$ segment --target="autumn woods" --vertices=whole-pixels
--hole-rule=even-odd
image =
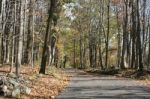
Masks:
[[[149,44],[149,1],[147,0],[141,0],[143,1],[137,0],[94,0],[96,1],[90,0],[81,0],[83,1],[79,1],[81,7],[78,7],[76,11],[73,13],[76,15],[76,19],[72,22],[72,29],[76,30],[79,34],[78,33],[78,37],[74,36],[75,40],[76,49],[74,53],[78,53],[80,54],[75,54],[76,65],[80,67],[81,68],[86,68],[91,67],[104,69],[109,68],[115,68],[124,69],[129,68],[136,69],[141,71],[145,68],[149,68],[149,53],[150,49]]]
[[[59,81],[63,76],[60,68],[74,68],[86,70],[90,69],[95,70],[93,69],[105,71],[111,70],[114,71],[129,70],[133,70],[141,74],[149,71],[150,65],[150,7],[150,0],[0,0],[0,70],[2,73],[7,71],[7,76],[14,74],[15,78],[10,78],[14,80],[24,77],[20,82],[25,80],[31,78],[31,81],[38,82],[37,78],[43,79],[41,75],[48,77],[42,81],[50,81],[49,77],[56,76],[54,72],[58,73],[58,75],[62,75],[62,77],[55,77],[60,79],[55,80],[59,86]],[[24,88],[26,92],[30,91],[25,88]],[[63,89],[64,85],[62,85],[60,89]],[[24,74],[28,74],[28,78]],[[49,73],[49,76],[45,75]],[[67,80],[63,81],[67,83]]]
[[[0,49],[1,65],[9,64],[11,67],[10,72],[12,72],[12,68],[16,68],[16,74],[19,75],[20,66],[24,64],[30,64],[33,68],[36,62],[39,64],[41,68],[39,72],[45,74],[46,65],[54,65],[57,67],[62,67],[65,60],[65,65],[81,68],[89,68],[87,67],[104,69],[110,67],[123,69],[128,68],[132,68],[137,69],[141,71],[145,68],[148,68],[150,63],[149,56],[150,58],[149,27],[149,2],[146,0],[141,1],[139,0],[96,0],[68,1],[62,1],[52,0],[48,1],[32,0],[0,0],[0,18],[1,22],[0,33]]]
[[[55,50],[54,46],[52,47],[51,48],[49,44],[46,43],[54,43],[56,42],[52,42],[48,39],[51,39],[51,34],[50,36],[49,31],[51,31],[51,27],[54,27],[53,23],[54,24],[56,25],[57,17],[57,13],[59,13],[60,7],[58,10],[56,6],[60,6],[62,5],[55,0],[49,0],[52,2],[47,1],[43,2],[44,1],[32,0],[1,0],[0,2],[1,14],[0,12],[1,18],[0,16],[1,24],[1,28],[0,45],[1,45],[0,49],[1,55],[0,53],[1,60],[1,62],[0,60],[2,66],[6,64],[7,64],[11,65],[11,69],[10,72],[12,72],[12,68],[16,68],[16,74],[19,75],[20,67],[21,65],[25,64],[29,64],[33,67],[35,63],[39,62],[42,58],[41,68],[42,67],[46,65],[44,61],[53,54],[51,50]],[[47,21],[47,12],[49,8],[49,16]],[[41,73],[44,73],[44,71],[40,69]],[[43,56],[42,53],[42,47],[43,49]],[[54,17],[54,12],[56,13]],[[45,4],[44,6],[41,4]],[[48,60],[52,60],[54,59],[50,59]]]

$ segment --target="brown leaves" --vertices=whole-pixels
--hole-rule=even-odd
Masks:
[[[37,67],[32,68],[29,66],[22,66],[21,69],[21,75],[26,79],[30,81],[29,85],[32,91],[31,92],[29,95],[21,95],[21,98],[26,99],[45,99],[43,98],[50,99],[54,99],[62,89],[66,86],[68,81],[68,77],[59,70],[59,71],[58,73],[56,68],[55,71],[57,74],[59,76],[60,75],[62,79],[59,79],[59,77],[58,78],[53,76],[53,75],[57,75],[56,74],[52,74],[42,75],[40,77],[39,73],[38,75],[39,67],[35,66]],[[0,68],[0,71],[3,71],[3,75],[4,74],[8,73],[9,69],[9,66],[5,66],[5,67]],[[50,72],[53,73],[55,72]]]

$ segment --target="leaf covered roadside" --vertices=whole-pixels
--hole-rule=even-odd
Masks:
[[[31,66],[22,66],[21,69],[22,67],[21,71],[21,75],[25,80],[29,82],[28,85],[30,89],[31,87],[31,93],[29,95],[25,95],[21,94],[22,95],[18,96],[18,98],[29,99],[51,99],[56,97],[59,93],[60,92],[67,86],[69,78],[61,69],[56,69],[55,67],[51,67],[47,68],[46,75],[43,75],[38,73],[39,69],[38,65],[37,67],[36,65],[33,69]],[[0,74],[3,75],[7,75],[9,71],[10,67],[8,66],[2,66],[4,67],[0,67]],[[7,98],[5,97],[0,97],[3,98]]]
[[[135,80],[138,84],[139,82],[139,85],[146,86],[146,87],[150,87],[150,71],[148,70],[144,70],[143,72],[137,71],[139,70],[129,69],[122,70],[116,69],[111,68],[113,69],[110,68],[105,70],[93,69],[94,68],[90,69],[86,69],[85,72],[94,74],[103,75],[107,75],[116,76],[117,78],[124,77],[122,78],[127,78]]]

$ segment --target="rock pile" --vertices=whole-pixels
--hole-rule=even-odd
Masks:
[[[21,78],[16,78],[12,73],[11,75],[5,76],[0,76],[0,96],[4,96],[8,97],[6,96],[13,97],[17,97],[21,94],[30,94],[31,90],[27,85],[31,82],[27,81],[20,77]]]

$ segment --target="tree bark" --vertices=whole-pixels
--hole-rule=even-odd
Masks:
[[[50,3],[49,16],[48,17],[46,31],[44,44],[42,56],[41,65],[39,73],[44,74],[45,74],[46,65],[48,54],[48,45],[47,42],[48,44],[48,39],[50,38],[48,38],[50,34],[49,33],[49,28],[51,33],[52,21],[52,19],[54,11],[54,7],[55,7],[56,0],[50,0],[51,5]]]

